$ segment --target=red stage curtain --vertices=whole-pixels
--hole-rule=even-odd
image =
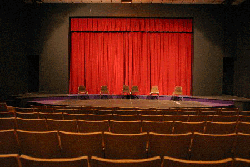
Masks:
[[[171,95],[175,86],[182,86],[184,95],[190,95],[191,86],[192,44],[192,19],[171,19],[115,18],[71,18],[71,46],[70,69],[70,84],[69,89],[70,93],[77,93],[77,89],[79,85],[85,85],[90,94],[98,94],[102,85],[107,85],[111,94],[121,94],[123,85],[137,85],[142,95],[149,95],[151,86],[158,85],[161,95]]]

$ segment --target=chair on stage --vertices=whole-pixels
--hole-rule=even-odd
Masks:
[[[78,87],[78,94],[88,94],[88,93],[85,86],[81,85]]]
[[[123,86],[122,94],[126,93],[124,94],[130,94],[129,86],[125,85],[123,85]]]
[[[183,95],[182,86],[176,86],[172,95],[172,99],[174,99],[174,96],[177,95],[178,96],[179,95]],[[183,100],[183,96],[181,99]]]
[[[104,86],[101,86],[100,95],[101,98],[103,96],[101,95],[107,94],[108,96],[109,92],[108,88],[105,84]]]
[[[134,95],[136,96],[134,97],[138,98],[136,95],[138,92],[139,94],[139,90],[138,86],[132,86],[130,94],[131,96]]]
[[[158,86],[152,86],[151,90],[150,95],[155,94],[157,94],[158,95],[158,99],[159,99],[159,91]]]
[[[122,94],[122,95],[126,94],[124,95],[128,95],[128,96],[124,98],[130,98],[128,97],[130,95],[130,91],[129,86],[125,85],[123,85]]]

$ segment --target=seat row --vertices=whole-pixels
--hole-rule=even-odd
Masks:
[[[152,158],[142,159],[129,159],[131,160],[123,159],[117,160],[101,158],[96,156],[93,156],[89,158],[87,156],[83,156],[75,158],[50,159],[40,158],[35,158],[30,156],[24,155],[10,154],[8,155],[0,155],[0,162],[3,167],[11,166],[12,167],[39,167],[43,166],[58,167],[58,166],[63,167],[123,167],[127,166],[132,167],[186,167],[194,167],[192,166],[199,167],[249,167],[250,163],[250,160],[246,159],[238,158],[233,159],[229,158],[221,160],[209,161],[200,161],[186,160],[178,159],[166,156],[162,160],[158,155]]]
[[[123,159],[117,160],[102,158],[95,156],[88,158],[87,156],[83,156],[76,158],[49,159],[41,158],[35,158],[30,156],[24,155],[11,154],[7,155],[0,155],[0,163],[5,167],[9,166],[14,167],[39,167],[43,166],[58,167],[58,166],[63,167],[194,167],[192,166],[199,167],[249,167],[250,163],[250,160],[246,159],[238,158],[233,159],[229,158],[221,160],[211,161],[200,161],[184,160],[170,157],[166,156],[162,159],[158,156],[152,158],[140,159],[129,159],[131,160]]]
[[[195,122],[199,121],[230,122],[237,121],[250,122],[250,116],[240,115],[229,116],[221,115],[136,115],[130,114],[132,115],[108,114],[101,114],[103,115],[97,114],[71,114],[59,112],[55,113],[30,112],[24,113],[26,112],[17,112],[13,113],[6,113],[4,117],[17,117],[27,119],[48,119],[67,120],[71,120],[75,119],[80,120],[90,120],[94,121],[101,120],[109,120],[130,121],[140,120],[155,121],[180,121]]]
[[[240,114],[245,115],[250,115],[250,112],[246,112],[246,111],[239,112],[238,108],[194,108],[196,107],[190,108],[168,108],[164,109],[150,108],[133,108],[125,107],[127,108],[117,107],[92,107],[72,106],[62,107],[58,106],[60,107],[54,107],[40,108],[42,107],[34,108],[35,107],[29,108],[17,108],[16,110],[20,112],[63,112],[71,114],[123,114],[128,115],[133,114],[142,115],[140,114],[147,115],[236,115]]]
[[[0,130],[16,129],[32,131],[51,131],[55,130],[59,131],[78,132],[82,133],[103,131],[124,134],[135,134],[143,132],[153,132],[167,134],[177,134],[191,132],[197,132],[207,134],[222,134],[239,133],[243,133],[250,134],[250,122],[198,122],[166,121],[129,121],[122,121],[110,120],[112,121],[105,120],[99,121],[77,120],[64,120],[42,119],[32,119],[10,118],[0,118],[0,123],[1,125]]]
[[[150,132],[151,133],[129,134],[117,134],[109,132],[78,133],[59,131],[49,131],[43,132],[16,130],[5,130],[0,132],[0,154],[23,154],[39,158],[75,158],[81,156],[96,156],[111,159],[139,159],[148,158],[156,156],[169,156],[175,158],[191,160],[217,160],[236,157],[250,159],[250,134],[245,134],[241,133],[237,134],[231,134],[217,135],[196,133],[174,134],[161,134]]]

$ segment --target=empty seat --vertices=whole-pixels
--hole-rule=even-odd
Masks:
[[[250,116],[250,111],[240,111],[239,114],[241,115]]]
[[[1,167],[22,167],[18,165],[20,164],[19,161],[18,154],[0,154],[0,161]]]
[[[235,122],[207,122],[206,128],[205,129],[205,133],[208,134],[227,134],[236,133],[236,127],[237,123]]]
[[[13,117],[9,117],[11,118],[0,118],[0,123],[1,127],[0,125],[0,130],[3,130],[16,129],[16,127],[15,118]]]
[[[163,165],[165,167],[231,167],[233,159],[231,158],[224,159],[220,160],[208,161],[202,161],[198,160],[196,161],[192,160],[188,160],[173,158],[168,156],[164,156],[164,160]]]
[[[16,135],[14,132],[13,128],[12,130],[1,130],[0,133],[0,154],[17,154],[19,153],[19,149]]]
[[[250,122],[250,116],[241,115],[243,116],[239,116],[239,121],[246,122]]]
[[[235,160],[233,164],[234,167],[249,167],[250,165],[250,159],[237,158],[233,159]]]
[[[63,119],[63,115],[60,111],[60,113],[44,113],[40,112],[39,114],[39,118],[42,119],[49,119],[62,120]]]
[[[129,110],[117,109],[119,110],[115,110],[113,113],[113,114],[122,115],[138,115],[139,113],[139,111],[135,110]]]
[[[186,159],[190,158],[189,157],[189,150],[191,142],[192,133],[180,134],[159,134],[150,132],[149,135],[149,144],[148,153],[149,157],[152,157],[157,155],[162,156],[169,156],[177,158]]]
[[[29,131],[47,131],[48,129],[46,122],[46,120],[44,119],[16,119],[17,125],[17,129]]]
[[[141,120],[148,121],[163,121],[163,115],[141,115]]]
[[[136,134],[141,133],[141,121],[112,121],[114,120],[110,121],[110,132],[114,133],[125,134]]]
[[[38,119],[39,117],[39,116],[38,112],[30,112],[26,113],[22,112],[16,112],[16,117],[22,118],[25,119]]]
[[[56,120],[48,119],[47,122],[48,126],[48,130],[51,131],[57,130],[60,131],[75,132],[79,131],[78,130],[77,128],[77,124],[76,120]]]
[[[87,118],[87,120],[96,121],[104,120],[108,120],[112,119],[112,115],[111,114],[99,115],[93,114],[89,114]]]
[[[42,158],[58,158],[62,155],[60,153],[59,141],[58,136],[56,131],[39,132],[37,131],[27,131],[17,130],[18,138],[20,145],[21,150],[21,154]]]
[[[238,133],[237,137],[236,138],[236,142],[234,148],[234,156],[240,158],[250,159],[250,134],[248,134]]]
[[[140,116],[136,115],[113,115],[112,119],[118,121],[133,121],[140,120]]]
[[[250,134],[250,122],[239,122],[237,128],[237,132],[248,134]]]
[[[222,135],[216,134],[202,134],[195,132],[191,148],[191,160],[203,160],[207,161],[214,160],[219,160],[232,157],[232,152],[233,144],[235,140],[236,134],[226,134]]]
[[[103,146],[103,141],[102,132],[83,133],[79,133],[65,132],[61,131],[63,132],[59,132],[60,137],[61,141],[62,152],[62,156],[66,158],[73,157],[85,156],[89,156],[96,155],[94,156],[104,157]]]
[[[105,154],[105,158],[114,159],[143,159],[147,157],[146,149],[147,141],[147,133],[135,134],[116,134],[108,132],[104,132],[104,138]]]
[[[20,158],[21,163],[23,167],[88,167],[88,158],[87,156],[83,156],[75,158],[67,158],[53,159],[49,159],[37,158],[25,155],[21,155]]]
[[[191,132],[195,132],[204,133],[205,122],[174,122],[174,126],[173,133],[177,134],[181,134]]]
[[[86,114],[63,114],[64,120],[75,120],[73,119],[78,120],[89,120],[89,118],[90,116]]]
[[[4,112],[0,112],[0,118],[4,118],[13,117],[15,116],[14,112],[10,112],[6,111]]]
[[[188,121],[188,115],[164,115],[163,117],[163,121],[181,121],[185,122]]]
[[[159,156],[151,157],[153,158],[139,159],[118,159],[120,160],[110,159],[101,158],[94,156],[92,157],[91,158],[91,167],[129,167],[160,167],[161,165],[161,159]]]
[[[172,134],[173,132],[173,122],[169,121],[164,122],[148,121],[142,121],[142,132],[152,132],[164,134]]]
[[[188,119],[188,122],[201,122],[208,121],[212,121],[213,117],[213,115],[209,116],[211,115],[190,115]]]
[[[200,110],[199,115],[215,115],[219,113],[215,110]]]
[[[109,131],[109,123],[106,119],[106,121],[87,121],[79,120],[77,121],[78,127],[78,131],[82,133],[94,132],[98,132]]]
[[[19,108],[21,107],[15,109],[19,112],[25,112],[23,113],[31,112],[31,113],[39,111],[38,110],[38,108],[33,108],[35,107],[31,108]]]
[[[213,118],[213,122],[236,122],[238,120],[238,116],[232,116],[218,115],[214,115]]]

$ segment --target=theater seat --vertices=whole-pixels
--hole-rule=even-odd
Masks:
[[[186,160],[174,158],[166,156],[164,156],[163,166],[166,167],[231,167],[233,159],[231,158],[224,159],[220,160],[210,161],[204,161],[196,160],[198,161],[190,160]]]
[[[71,158],[65,159],[67,158],[53,159],[49,159],[37,158],[25,155],[21,155],[20,158],[21,163],[23,167],[88,167],[88,158],[87,156],[83,156],[75,158]]]
[[[21,167],[23,166],[19,166],[19,161],[18,154],[0,154],[0,166],[3,167]]]
[[[35,157],[44,158],[57,158],[61,157],[61,155],[58,136],[56,131],[49,131],[43,132],[33,131],[29,131],[17,130],[18,138],[20,145],[21,150],[21,154],[23,154]]]
[[[142,159],[147,158],[146,148],[147,142],[147,133],[135,134],[116,134],[108,132],[104,132],[104,138],[105,154],[105,158],[114,159]]]
[[[116,159],[118,160],[111,159],[107,159],[101,158],[94,156],[92,156],[90,161],[91,167],[161,167],[161,158],[158,156],[157,156],[151,158],[141,159]]]
[[[90,156],[94,155],[95,156],[104,157],[103,148],[102,132],[84,133],[79,133],[63,132],[59,132],[60,138],[61,139],[62,155],[65,158],[72,158],[82,156]]]

